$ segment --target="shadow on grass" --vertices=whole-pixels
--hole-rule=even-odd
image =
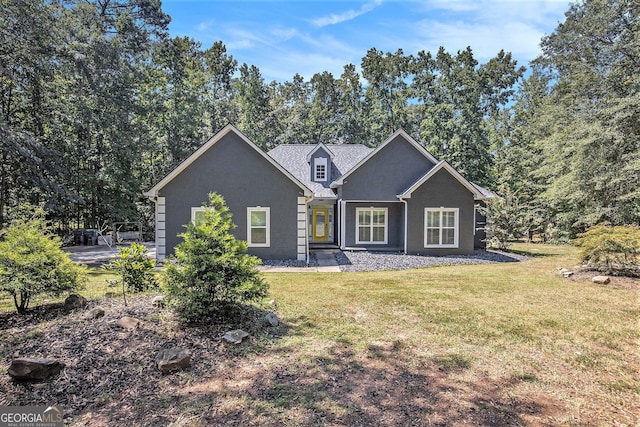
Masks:
[[[195,327],[180,327],[168,311],[151,306],[149,297],[135,298],[126,309],[114,301],[103,319],[87,319],[85,313],[79,312],[56,318],[46,326],[46,333],[30,336],[34,328],[27,325],[19,331],[23,339],[13,343],[9,354],[57,358],[66,363],[65,373],[51,381],[37,385],[14,383],[0,376],[0,405],[59,404],[65,411],[67,423],[109,425],[125,420],[131,425],[308,425],[487,425],[503,426],[528,424],[524,414],[537,414],[544,419],[557,408],[544,402],[518,399],[508,390],[519,381],[510,377],[499,381],[482,376],[465,376],[475,362],[466,354],[452,353],[421,360],[401,339],[391,342],[375,342],[363,349],[335,340],[318,339],[319,326],[306,316],[272,327],[267,327],[264,316],[270,309],[252,308],[231,322],[202,325]],[[192,366],[170,375],[160,375],[152,361],[159,350],[175,346],[186,348],[192,353]],[[248,340],[237,346],[225,343],[220,339],[225,330],[241,328],[252,334]],[[142,326],[134,331],[114,327],[114,321],[125,314],[143,320]]]

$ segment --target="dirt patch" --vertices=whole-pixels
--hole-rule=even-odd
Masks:
[[[620,276],[608,276],[611,280],[609,284],[600,286],[623,289],[631,289],[640,290],[640,278],[636,278]],[[593,277],[605,275],[602,273],[588,268],[580,267],[572,270],[574,274],[568,278],[571,280],[580,282],[585,281],[591,282]]]
[[[374,341],[364,350],[329,340],[313,354],[303,352],[282,337],[305,339],[285,318],[281,327],[267,328],[262,310],[249,311],[234,324],[212,324],[190,328],[179,327],[170,311],[151,305],[152,296],[131,298],[128,308],[119,300],[99,301],[107,310],[102,319],[89,319],[87,315],[94,302],[86,310],[67,313],[59,306],[40,307],[27,316],[5,315],[0,320],[0,370],[5,371],[14,356],[45,357],[66,362],[65,372],[50,382],[21,384],[11,381],[7,375],[0,376],[0,405],[57,404],[63,408],[66,424],[100,426],[121,425],[160,425],[325,426],[426,426],[551,426],[566,423],[569,409],[555,393],[543,394],[534,377],[525,375],[514,376],[502,372],[498,362],[493,366],[474,366],[473,358],[458,353],[426,357],[423,349],[409,348],[400,340],[391,342]],[[154,358],[159,350],[176,346],[187,348],[193,355],[191,368],[164,376],[154,367]],[[221,339],[225,331],[241,327],[252,334],[248,341],[239,346],[225,344]],[[130,331],[116,327],[115,322],[124,315],[142,320],[141,327]]]
[[[412,359],[411,352],[395,343],[374,343],[363,353],[356,353],[350,347],[337,344],[313,357],[302,357],[278,345],[278,339],[290,332],[286,324],[276,328],[266,328],[260,310],[248,313],[235,324],[212,324],[196,328],[180,328],[170,311],[152,306],[150,297],[131,298],[128,308],[118,300],[101,301],[107,312],[102,319],[89,319],[86,310],[67,313],[58,305],[41,307],[24,316],[4,313],[0,328],[0,369],[5,370],[14,356],[45,357],[59,360],[67,364],[64,373],[49,382],[16,384],[6,375],[0,376],[0,405],[57,404],[64,409],[66,423],[72,425],[272,425],[341,425],[358,426],[381,425],[546,425],[545,420],[563,412],[561,403],[539,396],[521,399],[507,393],[513,385],[513,379],[476,378],[470,385],[450,380],[459,368],[449,369],[431,361]],[[155,369],[154,358],[159,350],[176,346],[185,347],[193,353],[192,368],[170,375],[163,375]],[[250,341],[239,346],[226,345],[220,338],[226,330],[241,327],[251,332]],[[143,320],[140,328],[130,331],[117,327],[115,322],[124,315]]]

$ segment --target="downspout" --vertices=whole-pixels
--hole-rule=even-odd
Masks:
[[[342,213],[341,204],[341,199],[338,199],[337,203],[337,211],[336,220],[338,223],[339,228],[337,231],[337,243],[338,247],[341,247],[341,239],[342,241],[341,234],[341,228],[342,222],[341,211]]]
[[[305,244],[306,248],[305,247],[306,255],[306,263],[308,267],[310,263],[310,257],[309,234],[309,225],[308,221],[309,209],[309,203],[313,200],[313,196],[307,196],[305,199],[305,236],[306,236],[305,240]]]
[[[340,246],[341,250],[345,250],[345,242],[346,238],[345,233],[346,209],[346,203],[345,201],[341,199],[340,201],[342,209],[341,210],[340,231],[340,235],[341,239]]]
[[[408,244],[407,240],[408,236],[408,204],[405,198],[399,197],[400,201],[404,204],[404,254],[406,255],[408,251]]]

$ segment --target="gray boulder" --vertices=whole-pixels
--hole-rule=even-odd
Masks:
[[[240,344],[243,340],[245,338],[249,336],[249,333],[246,332],[242,330],[238,329],[239,330],[233,330],[228,332],[224,334],[223,339],[227,342],[235,344]]]
[[[118,326],[124,329],[132,330],[137,328],[142,322],[138,319],[130,317],[125,316],[120,319],[116,322],[117,326]]]
[[[164,374],[174,371],[185,369],[190,366],[191,360],[191,354],[188,350],[177,347],[162,350],[155,356],[155,362],[158,369]]]
[[[560,275],[561,275],[565,278],[567,278],[573,275],[574,273],[574,272],[565,268],[559,268],[558,270]]]
[[[605,285],[610,283],[610,281],[611,281],[609,276],[595,276],[592,278],[592,282],[596,284],[600,284]]]
[[[273,327],[276,327],[280,324],[279,319],[275,313],[271,312],[270,312],[265,316],[265,320],[269,323],[269,325]]]
[[[159,295],[152,298],[151,302],[154,307],[163,308],[165,307],[165,296],[163,295]]]
[[[93,319],[97,319],[102,317],[104,316],[106,312],[104,308],[100,306],[95,306],[97,307],[93,307],[89,312],[88,317]]]
[[[73,310],[79,308],[85,307],[87,304],[87,300],[83,297],[81,295],[75,294],[71,294],[65,299],[64,304],[65,311],[66,310]]]
[[[65,365],[58,361],[41,358],[17,358],[12,360],[11,364],[8,370],[8,375],[17,381],[43,380],[56,375],[63,369]]]

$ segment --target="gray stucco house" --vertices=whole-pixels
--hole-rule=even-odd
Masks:
[[[156,203],[156,243],[158,260],[162,261],[179,242],[178,234],[184,230],[183,225],[194,219],[211,192],[217,192],[224,197],[237,227],[235,231],[236,238],[248,241],[250,253],[264,259],[287,259],[308,260],[309,248],[329,246],[345,249],[389,250],[428,255],[471,254],[479,241],[476,213],[476,206],[492,194],[468,181],[445,161],[439,161],[403,130],[397,131],[375,149],[356,144],[281,145],[268,152],[264,152],[232,125],[227,125],[161,181],[144,194]]]

